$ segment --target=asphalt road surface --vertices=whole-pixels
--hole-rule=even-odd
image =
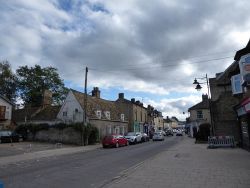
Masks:
[[[156,155],[163,151],[169,150],[171,152],[171,147],[184,139],[181,137],[172,136],[174,137],[166,137],[164,142],[160,141],[154,142],[152,141],[135,145],[131,145],[127,147],[113,148],[104,149],[102,148],[84,153],[79,153],[54,157],[43,158],[38,160],[31,160],[8,165],[0,167],[0,179],[4,184],[4,188],[80,188],[90,188],[94,187],[99,188],[103,187],[114,180],[128,173],[141,163],[145,162]]]

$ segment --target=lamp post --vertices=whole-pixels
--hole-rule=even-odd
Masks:
[[[211,128],[211,135],[214,136],[214,128],[213,117],[212,113],[211,100],[211,96],[210,89],[209,80],[207,75],[206,73],[205,77],[197,78],[194,79],[194,83],[192,83],[196,85],[195,89],[199,91],[202,89],[201,85],[204,84],[208,85],[207,86],[208,94],[208,100],[209,108]],[[204,82],[200,82],[196,80],[205,80]]]

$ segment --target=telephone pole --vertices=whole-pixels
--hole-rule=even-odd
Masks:
[[[85,72],[85,81],[84,96],[84,115],[83,120],[82,131],[81,140],[82,138],[81,142],[82,140],[82,145],[85,144],[83,145],[88,145],[88,139],[89,138],[84,138],[84,127],[87,126],[87,81],[88,67],[86,67]],[[89,137],[88,136],[88,135],[85,134],[85,136]],[[86,143],[84,140],[86,139]]]

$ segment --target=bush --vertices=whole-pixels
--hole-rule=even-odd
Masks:
[[[199,127],[198,133],[197,133],[196,137],[196,141],[208,141],[208,136],[210,136],[210,129],[211,125],[208,123],[203,123],[205,124],[201,124]]]

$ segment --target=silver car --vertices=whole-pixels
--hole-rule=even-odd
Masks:
[[[164,139],[164,135],[163,134],[159,132],[155,132],[152,139],[154,140],[152,141],[159,141],[157,140],[163,141]]]
[[[139,132],[128,132],[125,137],[129,142],[129,143],[134,144],[135,144],[142,141],[142,134]]]

